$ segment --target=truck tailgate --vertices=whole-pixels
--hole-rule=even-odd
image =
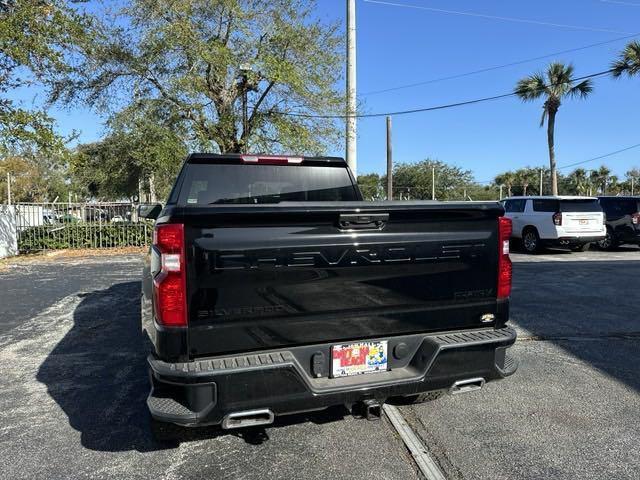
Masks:
[[[209,356],[326,342],[375,338],[405,334],[487,326],[487,314],[494,314],[496,323],[507,321],[506,305],[496,300],[498,244],[497,218],[503,211],[498,204],[402,202],[346,202],[338,204],[285,204],[258,206],[222,206],[184,209],[188,280],[189,350],[192,357]]]

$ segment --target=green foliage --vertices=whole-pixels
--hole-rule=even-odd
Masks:
[[[549,169],[545,169],[530,167],[526,167],[513,171],[504,172],[496,176],[494,180],[494,184],[499,187],[501,184],[504,188],[503,195],[507,196],[518,195],[533,195],[550,194],[550,173]],[[541,194],[540,190],[540,175],[542,170],[543,180],[543,190]]]
[[[393,168],[394,199],[402,193],[403,198],[409,198],[417,200],[426,200],[432,198],[432,168],[435,168],[435,192],[437,200],[462,200],[465,187],[473,183],[473,177],[472,172],[437,160],[426,159],[416,163],[397,163]]]
[[[368,173],[370,174],[358,175],[357,182],[364,199],[367,200],[382,200],[386,199],[386,183],[382,185],[382,177],[376,173]]]
[[[53,120],[43,111],[26,109],[7,98],[7,93],[18,87],[28,86],[35,82],[44,82],[52,80],[56,75],[70,71],[65,57],[71,50],[70,46],[80,38],[86,26],[83,17],[67,6],[64,1],[30,0],[7,0],[0,3],[0,154],[22,148],[26,145],[36,145],[43,150],[56,150],[62,146],[62,139],[55,133]]]
[[[159,198],[166,198],[180,166],[188,151],[188,147],[182,138],[180,127],[167,118],[161,118],[162,113],[138,109],[132,107],[124,110],[114,117],[110,123],[111,130],[108,136],[98,142],[79,146],[76,153],[71,160],[72,177],[85,189],[89,196],[100,199],[110,199],[131,198],[138,194],[140,183],[144,183],[146,192],[153,190]]]
[[[640,42],[636,40],[629,43],[621,53],[616,61],[612,65],[612,75],[615,77],[619,77],[625,74],[632,76],[640,74]]]
[[[558,184],[554,146],[555,120],[558,110],[565,98],[585,98],[593,91],[593,84],[590,78],[577,83],[573,76],[574,68],[571,64],[567,65],[556,62],[549,64],[545,72],[535,73],[517,82],[514,92],[520,99],[526,102],[535,100],[542,97],[545,99],[543,106],[543,112],[540,122],[541,128],[547,121],[547,130],[551,183],[551,190],[553,194],[558,194]]]
[[[6,178],[8,172],[11,176],[12,186],[12,198],[14,202],[39,202],[52,201],[57,197],[65,200],[71,186],[68,181],[67,172],[67,161],[66,152],[57,153],[53,152],[44,153],[39,149],[35,148],[30,150],[24,149],[19,153],[7,154],[0,159],[0,201],[4,201],[7,197]]]
[[[611,174],[611,170],[603,165],[597,169],[589,170],[578,168],[567,174],[558,176],[559,194],[564,195],[574,195],[585,196],[605,194],[610,195],[631,194],[631,178],[633,177],[636,185],[640,175],[640,171],[633,169],[626,173],[627,180],[620,182],[617,176]],[[503,172],[495,177],[494,182],[495,187],[502,185],[507,189],[504,196],[531,195],[539,195],[540,168],[526,167],[515,171]],[[550,173],[548,169],[543,169],[543,195],[550,195]]]
[[[64,224],[55,226],[47,225],[31,227],[19,233],[18,246],[20,252],[27,252],[51,249],[82,248],[106,248],[149,245],[151,242],[153,229],[152,225],[145,223],[115,223],[109,224],[68,222]]]
[[[310,154],[319,153],[339,139],[340,131],[333,120],[280,115],[281,112],[340,113],[344,106],[342,94],[336,89],[343,62],[342,35],[337,24],[329,25],[312,17],[315,2],[287,0],[132,0],[110,21],[104,21],[94,30],[95,36],[77,43],[79,63],[53,91],[52,100],[79,101],[116,112],[123,108],[163,111],[163,119],[171,118],[185,130],[183,139],[197,146],[213,145],[222,152],[266,151],[270,152],[291,151]],[[245,95],[247,99],[247,123],[243,125],[242,106]]]

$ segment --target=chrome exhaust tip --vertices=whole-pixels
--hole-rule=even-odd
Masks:
[[[449,393],[453,395],[465,393],[468,393],[479,390],[483,387],[485,383],[485,379],[481,377],[466,379],[457,381],[449,388]]]
[[[255,410],[250,410],[232,413],[225,416],[222,422],[222,429],[228,429],[241,428],[255,426],[271,424],[274,422],[274,413],[269,409],[257,409]]]

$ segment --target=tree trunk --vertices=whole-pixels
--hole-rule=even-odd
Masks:
[[[555,154],[554,147],[554,139],[555,117],[558,110],[551,108],[548,112],[547,134],[548,138],[548,143],[550,167],[551,185],[552,195],[558,195],[558,188],[556,166]]]

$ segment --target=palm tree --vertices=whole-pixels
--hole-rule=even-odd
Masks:
[[[585,169],[581,168],[578,168],[569,175],[569,180],[574,193],[578,195],[585,195],[588,190],[589,181],[587,177],[587,173]]]
[[[632,76],[640,74],[640,41],[631,41],[620,54],[618,59],[612,65],[612,75],[617,78],[621,76],[625,73],[629,76]]]
[[[585,98],[591,93],[593,88],[591,80],[587,79],[575,85],[575,80],[573,76],[573,66],[555,62],[548,66],[546,72],[535,73],[518,81],[514,92],[522,101],[532,101],[541,97],[545,98],[540,126],[542,127],[546,119],[552,192],[553,196],[558,194],[558,187],[554,145],[554,131],[556,114],[564,98],[571,97]]]
[[[502,173],[496,177],[494,181],[498,186],[503,185],[507,187],[507,195],[508,197],[512,196],[512,187],[516,181],[515,174],[510,171]]]

